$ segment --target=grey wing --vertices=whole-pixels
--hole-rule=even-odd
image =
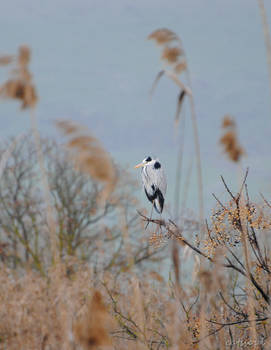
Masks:
[[[155,187],[160,189],[160,190],[164,197],[165,197],[166,192],[167,188],[167,183],[165,174],[163,169],[162,167],[158,169],[155,169],[151,168],[150,171],[150,177],[151,177],[153,181],[152,181]]]

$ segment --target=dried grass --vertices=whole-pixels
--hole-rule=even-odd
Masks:
[[[180,74],[187,69],[187,65],[186,62],[181,62],[177,64],[176,64],[175,68],[175,72],[178,74]]]
[[[220,139],[220,144],[224,147],[224,151],[233,162],[239,162],[239,161],[244,154],[244,150],[243,149],[240,145],[237,136],[236,125],[234,119],[227,115],[223,118],[222,125],[222,127],[225,131],[221,138]]]
[[[14,58],[12,55],[0,55],[0,66],[4,66],[9,64],[13,62]]]
[[[103,298],[100,292],[96,290],[93,294],[92,299],[86,304],[85,311],[75,323],[73,328],[76,341],[79,344],[86,350],[90,350],[95,349],[100,346],[108,346],[112,345],[112,338],[109,333],[114,327],[114,321],[107,309],[103,301]]]
[[[1,283],[0,288],[0,347],[4,346],[10,350],[15,349],[68,349],[72,350],[76,344],[84,349],[97,349],[97,346],[112,344],[109,332],[113,330],[114,324],[100,293],[94,289],[91,270],[71,257],[70,261],[51,271],[49,280],[29,271],[21,277],[13,271],[1,266],[0,279]],[[57,286],[52,281],[58,280]],[[93,292],[93,298],[90,297]]]
[[[111,286],[107,293],[105,288],[97,290],[93,273],[90,268],[70,257],[66,262],[52,269],[49,274],[49,280],[31,271],[26,272],[23,277],[2,265],[0,273],[0,344],[9,349],[20,349],[24,350],[45,349],[55,350],[60,349],[103,349],[149,349],[152,344],[160,344],[164,349],[167,342],[167,333],[172,327],[171,320],[175,315],[174,303],[167,294],[163,278],[156,272],[141,274],[140,282],[135,277],[131,278],[128,273],[123,281],[116,282],[115,276],[109,274],[105,276],[106,285]],[[159,291],[154,289],[152,285],[152,274],[161,287]],[[182,338],[182,344],[187,342],[188,338]],[[181,325],[178,320],[177,328]],[[51,283],[57,279],[57,283]],[[100,292],[104,291],[106,295]]]
[[[19,49],[18,54],[16,58],[16,67],[11,72],[11,78],[4,83],[0,87],[0,95],[4,98],[21,100],[21,109],[31,108],[35,107],[38,99],[35,86],[32,82],[32,77],[29,70],[28,66],[30,62],[31,54],[30,49],[26,46],[21,46]],[[0,64],[5,65],[9,64],[13,62],[13,56],[2,56],[0,59]]]
[[[177,39],[177,35],[173,32],[170,30],[166,28],[162,28],[162,29],[155,30],[155,31],[151,33],[148,37],[149,40],[155,40],[158,45],[162,45],[170,42]]]
[[[185,54],[181,41],[177,34],[166,28],[162,28],[155,31],[151,33],[148,37],[148,39],[153,40],[159,45],[161,46],[161,59],[172,67],[172,72],[179,75],[180,74],[187,69],[187,66]]]
[[[180,48],[176,47],[165,47],[162,53],[162,59],[163,59],[169,62],[168,63],[172,64],[177,62],[179,58],[182,54],[182,50]]]
[[[66,145],[68,149],[72,150],[71,154],[77,165],[82,171],[89,175],[95,180],[104,184],[103,190],[100,194],[99,201],[102,203],[106,201],[114,189],[116,181],[116,172],[109,154],[105,150],[97,139],[91,135],[86,133],[85,129],[74,123],[67,121],[61,121],[56,124],[65,136],[66,135],[69,139]]]

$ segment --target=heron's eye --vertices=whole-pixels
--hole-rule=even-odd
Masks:
[[[148,162],[152,161],[152,158],[150,156],[146,158],[145,161]]]
[[[155,162],[154,167],[156,169],[157,169],[161,168],[161,164],[159,162]]]

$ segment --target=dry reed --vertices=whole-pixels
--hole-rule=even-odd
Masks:
[[[234,119],[227,115],[223,118],[222,125],[222,127],[224,131],[224,133],[220,139],[220,144],[224,147],[224,151],[233,162],[238,162],[244,154],[244,150],[243,149],[240,145],[238,140],[236,126]]]
[[[174,73],[180,74],[187,69],[187,64],[185,54],[180,38],[175,33],[168,29],[163,28],[155,31],[148,36],[148,40],[153,40],[162,47],[161,58],[163,62],[167,64],[172,68]]]
[[[194,99],[191,87],[191,81],[185,51],[180,37],[175,33],[167,29],[163,28],[155,31],[148,36],[148,39],[154,40],[161,48],[161,58],[164,65],[169,67],[169,69],[165,68],[160,72],[158,74],[152,86],[151,93],[152,93],[162,76],[165,75],[173,81],[180,89],[175,117],[175,130],[178,127],[181,119],[181,110],[186,96],[188,97],[190,105],[190,114],[192,122],[195,149],[197,164],[198,199],[199,207],[199,220],[201,229],[199,237],[203,237],[204,225],[203,226],[204,218],[203,186],[201,160],[200,151],[200,147],[197,122],[194,103]],[[179,210],[179,201],[181,180],[181,169],[177,168],[176,175],[177,173],[175,191],[175,219],[180,215]],[[179,283],[180,262],[178,256],[178,249],[173,242],[172,249],[172,259],[175,271],[175,278]],[[182,165],[183,140],[181,138],[180,143],[180,151],[177,156],[177,167]],[[188,86],[182,82],[179,76],[184,72],[186,73],[186,78],[188,82]]]
[[[180,121],[181,109],[183,103],[186,95],[189,99],[190,107],[190,112],[193,128],[194,143],[197,162],[197,175],[199,203],[199,220],[202,226],[203,224],[204,213],[203,192],[203,187],[202,172],[200,151],[200,147],[197,122],[195,110],[194,99],[191,87],[191,81],[185,51],[181,39],[177,34],[166,28],[162,28],[154,31],[148,37],[148,39],[153,40],[161,47],[161,58],[164,64],[169,65],[169,69],[164,68],[161,72],[158,73],[151,90],[151,94],[152,94],[161,77],[165,75],[173,81],[180,89],[175,118],[175,127],[177,127]],[[179,76],[182,72],[185,72],[188,85],[184,84],[181,80]]]
[[[258,0],[258,4],[262,21],[264,38],[266,50],[267,63],[269,76],[270,100],[271,100],[271,37],[269,28],[268,23],[267,14],[264,5],[264,0]]]
[[[21,109],[29,108],[33,108],[36,104],[38,99],[35,87],[32,81],[32,76],[29,70],[29,66],[31,54],[30,49],[26,46],[20,46],[18,54],[16,58],[16,66],[11,72],[11,78],[4,83],[0,87],[0,95],[5,98],[17,99],[21,101]],[[12,56],[2,56],[0,59],[0,65],[7,65],[13,63],[14,60]]]
[[[161,45],[166,44],[172,41],[177,39],[177,37],[175,33],[170,30],[166,28],[162,28],[162,29],[155,30],[155,31],[151,33],[148,37],[149,40],[155,40],[158,45]]]
[[[88,350],[96,349],[102,346],[108,346],[112,345],[112,339],[109,333],[113,329],[114,325],[113,319],[109,313],[108,310],[103,301],[103,298],[100,292],[96,290],[93,294],[92,298],[86,305],[86,310],[79,318],[75,323],[73,329],[75,338],[77,343],[81,345],[83,349]]]
[[[77,165],[82,171],[89,175],[94,179],[104,184],[104,187],[100,194],[99,199],[98,199],[100,203],[104,203],[113,191],[116,183],[116,172],[109,154],[104,149],[96,138],[91,135],[86,133],[85,129],[74,123],[67,121],[59,121],[57,125],[64,135],[66,135],[69,139],[68,143],[66,144],[67,148],[71,150],[71,154]]]

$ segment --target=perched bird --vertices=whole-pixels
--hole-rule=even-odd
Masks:
[[[161,214],[163,210],[164,204],[164,199],[166,191],[167,186],[166,177],[161,164],[158,159],[153,159],[149,156],[144,159],[141,163],[135,166],[135,168],[142,168],[141,171],[142,180],[145,193],[148,199],[153,205],[157,213]]]

